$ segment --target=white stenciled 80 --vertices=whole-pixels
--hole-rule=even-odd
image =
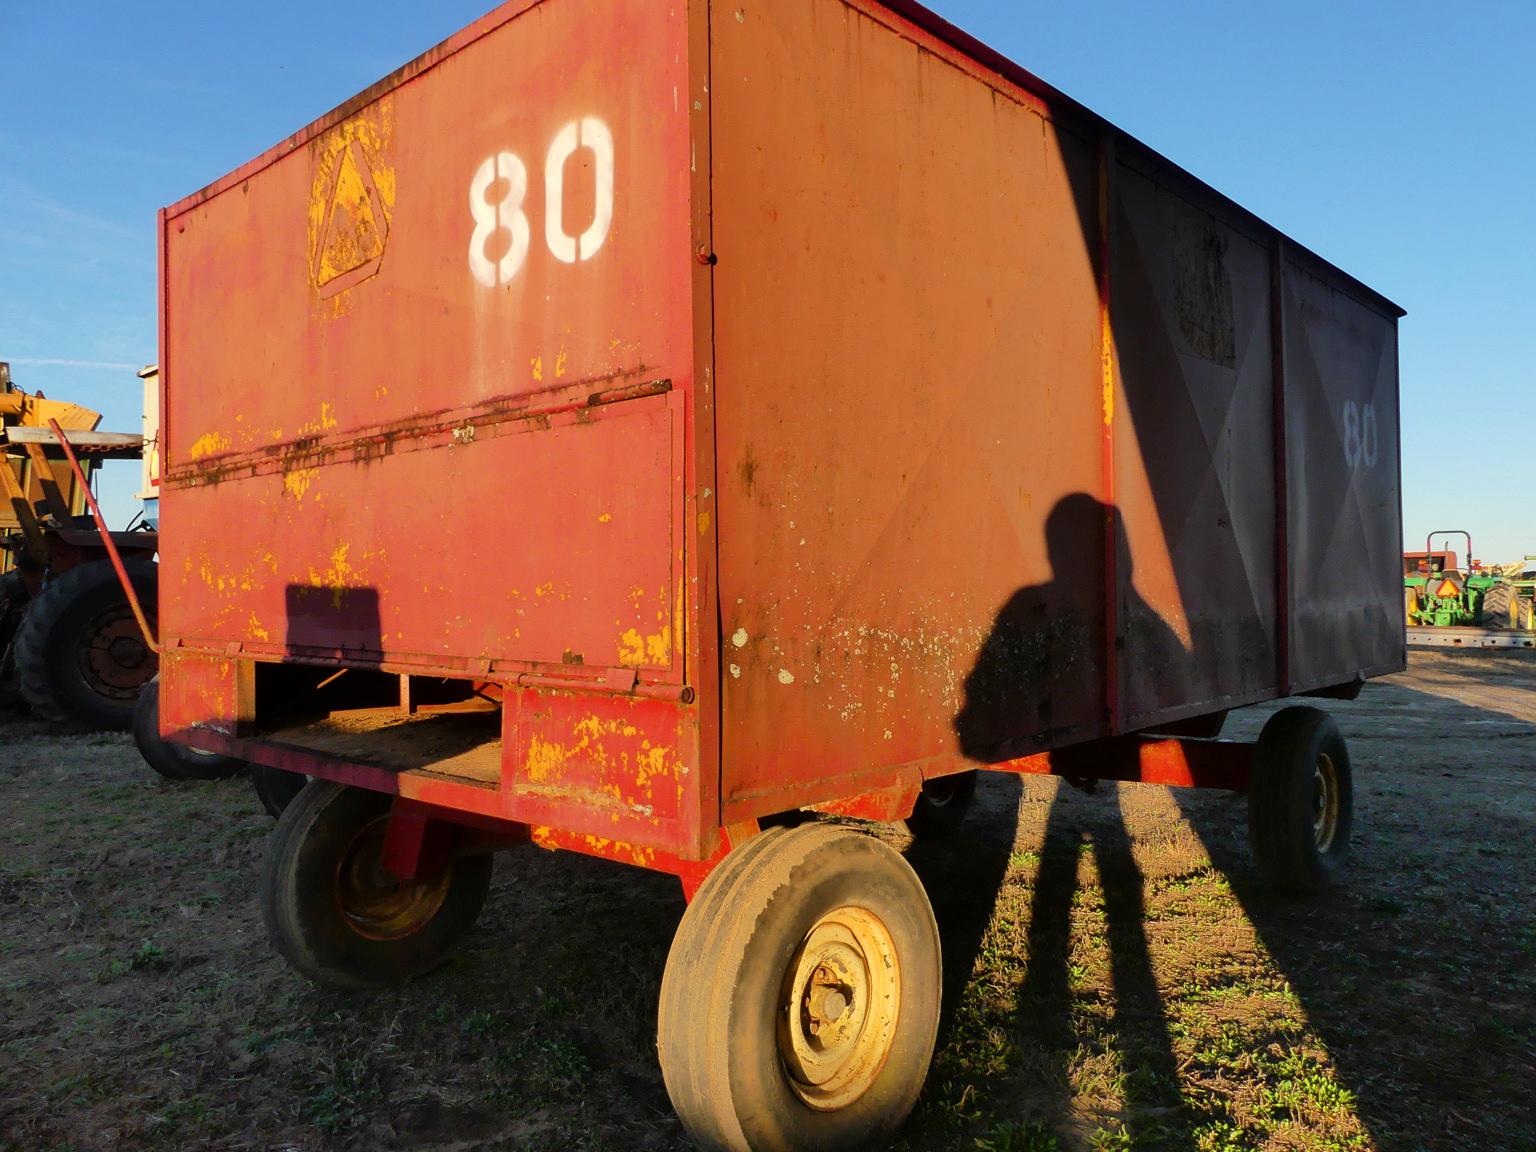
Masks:
[[[1342,415],[1342,439],[1346,462],[1352,470],[1374,468],[1377,461],[1379,442],[1376,411],[1373,403],[1359,404],[1352,398],[1344,403]]]
[[[545,200],[545,242],[551,254],[562,263],[577,263],[592,259],[605,243],[613,219],[615,154],[612,133],[601,119],[590,116],[569,122],[557,132],[546,154],[544,168]],[[504,150],[486,158],[477,169],[470,184],[469,196],[474,228],[469,245],[469,267],[476,281],[487,287],[508,283],[518,274],[529,254],[532,230],[524,207],[528,189],[528,171],[521,157]],[[581,148],[592,151],[595,187],[593,220],[586,230],[576,237],[566,232],[563,217],[566,161]],[[500,231],[510,238],[506,252],[495,261],[486,254],[489,240]],[[499,180],[505,182],[494,202],[486,195]]]

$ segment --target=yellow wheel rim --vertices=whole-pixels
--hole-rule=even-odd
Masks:
[[[1332,759],[1325,753],[1319,755],[1314,774],[1312,802],[1314,841],[1318,850],[1325,853],[1330,849],[1336,835],[1339,817],[1340,800],[1337,773]]]
[[[387,816],[381,816],[363,827],[353,838],[337,867],[335,893],[338,909],[351,928],[365,938],[382,941],[401,940],[418,932],[436,916],[447,896],[451,878],[451,866],[429,880],[400,881],[383,866],[382,855]]]
[[[845,905],[826,914],[810,929],[789,964],[782,987],[782,1009],[779,1015],[779,1052],[790,1086],[804,1103],[818,1111],[834,1111],[854,1103],[874,1084],[891,1050],[899,1017],[901,974],[892,936],[878,916],[863,908]]]

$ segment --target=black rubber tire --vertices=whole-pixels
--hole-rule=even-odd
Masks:
[[[706,880],[682,919],[664,971],[658,1017],[658,1053],[668,1091],[686,1130],[701,1149],[737,1151],[771,1148],[785,1152],[828,1152],[880,1144],[900,1127],[915,1103],[927,1073],[937,1032],[941,993],[940,941],[928,897],[908,863],[885,843],[851,829],[814,823],[764,830],[728,856]],[[787,1013],[782,1003],[797,951],[823,915],[850,906],[865,910],[880,920],[893,946],[899,1003],[886,1057],[861,1095],[837,1109],[813,1110],[792,1087],[780,1050],[779,1029]]]
[[[277,822],[270,839],[260,887],[261,912],[272,946],[294,969],[320,985],[343,990],[370,990],[406,981],[438,966],[478,918],[490,887],[494,859],[489,853],[452,858],[442,876],[447,892],[430,916],[408,934],[383,939],[366,936],[344,910],[337,888],[355,839],[388,813],[392,798],[386,794],[317,779],[309,781]],[[417,888],[428,887],[433,881],[416,881]]]
[[[20,693],[37,716],[53,722],[70,722],[87,728],[129,731],[140,687],[157,671],[158,659],[145,643],[140,653],[127,643],[128,658],[117,666],[122,677],[130,678],[142,669],[145,680],[110,691],[96,686],[86,671],[91,639],[101,628],[131,616],[131,610],[110,561],[100,560],[78,565],[45,584],[26,612],[16,634],[15,657]],[[157,602],[156,564],[145,560],[129,560],[124,566],[153,627]],[[113,653],[97,653],[98,658],[113,659]]]
[[[1517,596],[1516,590],[1507,584],[1497,584],[1490,587],[1485,591],[1482,599],[1480,625],[1485,628],[1496,630],[1511,630],[1517,628],[1516,605]]]
[[[275,819],[280,817],[289,805],[301,792],[309,778],[305,775],[259,764],[251,764],[250,775],[256,795],[264,810]]]
[[[915,838],[927,840],[951,837],[959,832],[974,802],[978,774],[974,770],[935,778],[924,782],[911,815],[906,820],[906,827]]]
[[[161,737],[159,727],[159,674],[142,688],[133,713],[132,732],[134,742],[145,762],[162,777],[176,781],[221,779],[236,775],[245,764],[238,758],[199,751],[166,741]]]
[[[1347,747],[1332,717],[1319,709],[1294,705],[1274,714],[1264,726],[1256,746],[1248,799],[1250,842],[1254,859],[1265,881],[1278,891],[1294,895],[1314,895],[1329,886],[1337,877],[1347,858],[1353,819],[1352,773]],[[1332,796],[1333,812],[1318,829],[1319,778],[1331,777],[1323,792]],[[1326,811],[1329,800],[1321,800]]]

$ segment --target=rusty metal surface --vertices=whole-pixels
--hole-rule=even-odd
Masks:
[[[1275,233],[1043,86],[1023,88],[954,50],[954,42],[863,0],[797,0],[743,9],[712,23],[721,620],[728,665],[722,688],[725,817],[764,813],[816,787],[887,786],[912,764],[929,774],[977,761],[1003,766],[1038,752],[1401,667],[1403,653],[1376,604],[1398,600],[1395,309],[1299,252],[1274,277]],[[1279,395],[1272,333],[1279,318],[1287,352]],[[1348,432],[1372,404],[1370,451]],[[1297,268],[1330,295],[1302,301]]]
[[[366,94],[164,214],[162,266],[162,630],[172,651],[161,718],[168,732],[204,727],[221,710],[197,699],[211,658],[305,660],[493,679],[529,687],[508,695],[507,792],[521,817],[697,849],[706,823],[677,782],[702,756],[684,673],[698,657],[696,585],[683,539],[696,528],[692,414],[695,370],[692,112],[685,98],[705,80],[690,74],[690,11],[644,1],[508,4]],[[598,694],[573,709],[558,688],[585,685]]]
[[[1395,308],[1152,153],[907,0],[792,0],[754,6],[546,0],[509,4],[162,217],[163,727],[176,739],[534,828],[535,841],[649,863],[718,855],[721,826],[798,805],[897,813],[922,779],[983,764],[1032,772],[1051,751],[1401,666],[1376,601],[1398,595]],[[505,686],[500,742],[476,777],[380,766],[252,738],[254,660],[335,664],[494,681]],[[1172,746],[1137,756],[1143,778],[1202,779]]]
[[[1305,266],[1288,262],[1283,269],[1287,350],[1289,525],[1291,544],[1292,681],[1295,685],[1313,687],[1340,679],[1339,671],[1354,667],[1369,677],[1404,668],[1406,656],[1402,607],[1398,371],[1396,325],[1362,303],[1344,295]]]

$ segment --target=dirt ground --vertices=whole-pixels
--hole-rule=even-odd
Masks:
[[[896,1147],[912,1150],[1264,1149],[1527,1150],[1536,1139],[1536,658],[1488,653],[1415,653],[1408,673],[1369,686],[1359,702],[1332,705],[1352,746],[1357,786],[1355,857],[1346,882],[1325,900],[1301,904],[1264,895],[1248,860],[1242,800],[1132,785],[1084,795],[1052,781],[988,776],[962,840],[909,847],[946,934],[947,1016],[923,1099]],[[0,1149],[684,1149],[655,1061],[654,1020],[662,963],[684,903],[674,879],[532,848],[499,859],[491,904],[460,955],[433,976],[386,994],[358,998],[318,991],[287,970],[267,947],[253,891],[269,823],[244,781],[172,786],[149,773],[125,736],[58,736],[14,717],[0,732]],[[1254,736],[1270,708],[1234,715],[1227,735]]]

